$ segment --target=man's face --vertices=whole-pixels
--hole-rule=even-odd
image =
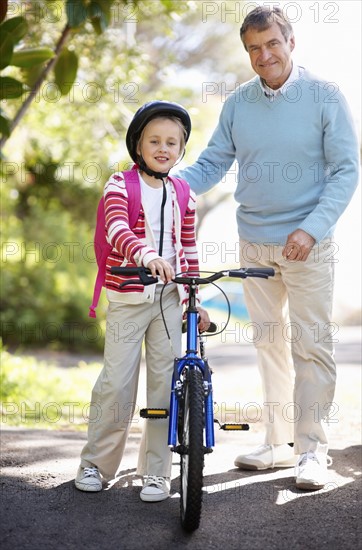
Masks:
[[[295,45],[294,37],[292,34],[286,41],[277,23],[273,23],[269,28],[263,31],[258,31],[253,28],[248,29],[244,35],[244,43],[249,54],[252,67],[257,74],[263,79],[270,88],[276,89],[282,86],[289,77],[292,67],[291,54]]]

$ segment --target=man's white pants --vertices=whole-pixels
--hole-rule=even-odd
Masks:
[[[172,351],[163,323],[160,310],[160,289],[157,288],[154,304],[129,305],[113,302],[108,306],[104,358],[104,366],[92,391],[91,410],[88,428],[88,441],[81,454],[81,466],[85,467],[93,465],[97,466],[106,480],[114,478],[120,465],[134,412],[142,407],[157,408],[169,408],[171,381],[173,369],[173,358],[181,355],[181,336],[182,308],[179,304],[179,296],[175,285],[168,285],[163,293],[163,310],[173,347]],[[168,423],[167,419],[145,420],[137,473],[169,477],[171,472],[172,454],[167,444]],[[147,403],[137,404],[137,392],[143,339],[145,344],[147,372]]]
[[[282,257],[283,247],[254,244],[240,240],[240,261],[242,267],[273,267],[276,275],[268,280],[252,278],[244,280],[245,300],[254,329],[254,341],[258,355],[258,363],[262,379],[264,396],[263,419],[266,429],[266,444],[275,444],[294,442],[295,454],[311,451],[326,452],[328,444],[325,421],[333,402],[336,379],[333,342],[335,338],[336,328],[331,319],[333,296],[333,275],[334,269],[333,244],[330,240],[322,241],[313,248],[306,262],[288,261]]]

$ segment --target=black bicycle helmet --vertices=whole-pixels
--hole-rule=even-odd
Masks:
[[[160,100],[154,100],[143,105],[135,114],[129,126],[126,136],[126,143],[128,151],[132,159],[137,164],[139,160],[137,152],[137,143],[144,128],[150,120],[159,116],[174,116],[179,118],[186,130],[185,143],[187,142],[191,131],[191,119],[184,107],[177,103]]]

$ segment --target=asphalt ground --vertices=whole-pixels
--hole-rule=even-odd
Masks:
[[[123,550],[186,548],[194,550],[209,548],[226,550],[291,549],[356,549],[361,547],[361,482],[362,470],[361,447],[361,328],[340,330],[336,350],[338,378],[335,400],[336,410],[330,428],[330,481],[324,489],[312,493],[295,489],[293,468],[254,472],[235,469],[233,462],[236,455],[249,451],[262,442],[263,432],[259,422],[251,422],[251,431],[236,433],[216,432],[216,445],[213,453],[205,457],[203,509],[200,528],[190,535],[182,531],[179,516],[179,466],[174,455],[171,498],[161,503],[144,503],[139,499],[140,481],[135,472],[140,435],[140,421],[135,419],[117,482],[99,494],[83,493],[75,489],[73,481],[86,436],[83,432],[51,430],[2,429],[1,442],[1,514],[0,543],[3,550],[21,548],[25,550],[72,549],[118,549]],[[262,398],[254,348],[245,342],[210,343],[209,355],[214,371],[215,400],[218,406],[217,414],[221,420],[237,421],[241,414],[257,418]],[[144,384],[144,367],[140,382],[140,403]]]

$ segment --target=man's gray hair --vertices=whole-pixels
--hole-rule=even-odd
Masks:
[[[245,18],[240,30],[240,36],[246,50],[247,50],[244,40],[244,36],[247,30],[252,28],[260,32],[269,28],[273,23],[277,23],[286,41],[288,40],[293,33],[293,29],[291,24],[281,9],[277,7],[259,6],[250,12]]]

